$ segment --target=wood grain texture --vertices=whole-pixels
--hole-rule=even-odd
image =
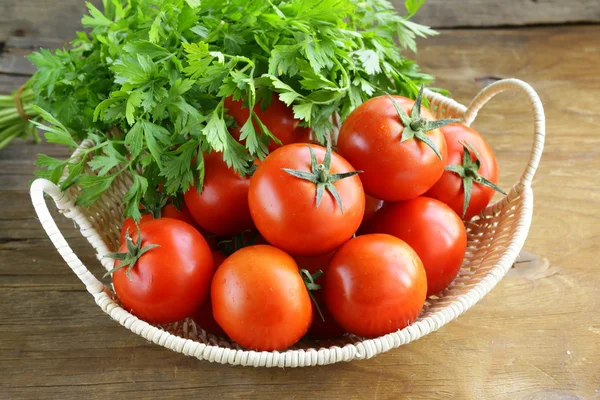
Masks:
[[[596,0],[580,0],[574,1],[550,0],[427,0],[414,21],[439,28],[448,27],[523,25],[534,24],[561,24],[567,22],[600,22],[600,2]],[[85,2],[81,0],[0,0],[0,43],[11,37],[56,38],[63,42],[72,39],[76,30],[81,30],[80,19],[86,11]],[[401,14],[405,14],[404,0],[392,0]],[[90,0],[95,5],[100,8],[101,0]]]
[[[600,22],[600,2],[596,0],[582,0],[574,1],[552,0],[427,0],[413,21],[438,28],[461,27],[477,27],[516,26],[538,24],[558,24],[578,22]],[[392,0],[398,10],[403,10],[404,0]]]
[[[67,156],[68,151],[59,146],[16,143],[0,152],[0,272],[0,399],[169,399],[208,398],[256,399],[275,398],[306,399],[436,399],[563,400],[600,398],[600,279],[597,269],[600,250],[600,190],[592,184],[600,181],[600,139],[596,125],[600,117],[600,80],[596,77],[600,58],[600,26],[506,30],[448,31],[441,36],[422,43],[417,58],[425,70],[438,76],[438,85],[450,89],[456,99],[466,104],[483,85],[498,78],[516,77],[527,81],[538,91],[546,108],[548,132],[546,150],[534,182],[535,207],[533,224],[520,261],[491,293],[459,319],[423,339],[370,360],[305,369],[271,370],[215,365],[182,356],[149,343],[116,324],[103,313],[51,245],[34,215],[27,191],[36,152]],[[523,168],[531,145],[532,119],[524,99],[512,94],[501,94],[482,110],[474,126],[488,139],[499,159],[502,186],[507,187],[516,181]],[[94,273],[102,270],[86,243],[68,221],[58,219],[68,241]]]
[[[22,37],[55,38],[65,41],[71,40],[74,36],[75,31],[82,30],[80,22],[83,14],[87,12],[85,1],[81,0],[0,0],[0,42],[6,41],[10,36]],[[90,2],[98,7],[102,4],[102,0],[90,0]]]

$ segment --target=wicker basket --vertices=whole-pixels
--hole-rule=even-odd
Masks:
[[[208,334],[197,326],[190,319],[163,326],[154,326],[136,317],[121,307],[113,292],[92,274],[73,252],[59,230],[48,209],[43,194],[49,194],[60,212],[77,223],[82,234],[96,250],[98,259],[108,271],[114,261],[104,256],[118,243],[123,207],[122,199],[131,183],[131,178],[123,175],[116,179],[109,190],[89,210],[74,206],[75,187],[64,193],[55,185],[44,179],[35,180],[31,187],[31,198],[39,219],[52,242],[63,258],[83,283],[101,309],[126,328],[150,341],[180,353],[217,363],[260,367],[299,367],[332,364],[337,362],[368,358],[408,343],[434,331],[456,318],[476,303],[500,281],[514,262],[525,241],[532,220],[533,198],[531,183],[543,150],[545,131],[544,113],[540,99],[529,85],[519,80],[509,79],[496,82],[482,90],[467,108],[441,95],[427,91],[426,95],[437,118],[460,117],[467,126],[471,124],[482,106],[496,94],[508,90],[516,91],[526,96],[535,115],[533,148],[526,168],[521,178],[503,199],[491,205],[480,215],[467,222],[468,244],[463,266],[453,284],[440,295],[429,297],[418,320],[404,329],[373,339],[365,339],[351,335],[332,341],[301,341],[289,350],[268,352],[247,351],[231,341]]]

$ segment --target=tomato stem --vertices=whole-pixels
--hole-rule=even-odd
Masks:
[[[152,215],[155,219],[161,218],[162,214],[162,210],[167,204],[170,198],[157,190],[155,189],[151,191],[149,189],[141,200],[141,204],[145,207],[141,212],[142,214],[147,213]]]
[[[317,169],[318,181],[321,183],[327,183],[327,172],[324,165],[323,164],[319,164],[317,167]]]
[[[442,159],[440,152],[431,140],[425,133],[452,123],[459,122],[459,119],[445,119],[433,121],[421,118],[421,107],[424,87],[422,84],[420,90],[411,111],[410,117],[406,112],[389,93],[385,93],[392,103],[404,128],[402,132],[401,141],[402,142],[412,139],[416,139],[421,141],[431,148],[439,159]]]
[[[420,130],[424,128],[424,120],[422,119],[418,119],[420,120],[413,121],[409,124],[410,128],[415,131],[416,131]]]
[[[312,274],[306,269],[301,269],[300,272],[308,292],[309,296],[314,304],[323,322],[325,322],[324,316],[316,299],[312,293],[312,291],[320,290],[321,286],[314,281],[319,278],[323,275],[323,271],[319,270]]]
[[[256,230],[247,230],[239,234],[235,235],[230,239],[220,240],[217,244],[217,248],[221,251],[228,256],[241,249],[242,248],[254,245],[259,236],[259,232]]]
[[[283,171],[295,177],[309,181],[316,185],[316,206],[319,207],[325,191],[329,192],[334,198],[339,207],[342,214],[344,213],[342,200],[337,189],[334,185],[336,181],[350,177],[363,172],[364,171],[353,171],[344,173],[330,174],[332,152],[331,141],[326,141],[326,153],[322,163],[318,163],[315,152],[311,146],[307,144],[311,158],[311,172],[282,168]]]
[[[464,153],[461,165],[450,164],[445,167],[445,170],[455,173],[462,179],[464,195],[462,218],[464,218],[466,214],[469,205],[472,192],[472,188],[473,182],[489,187],[500,193],[506,195],[506,193],[497,185],[481,175],[478,172],[481,166],[480,157],[476,149],[467,142],[465,141],[458,142],[463,146]],[[475,155],[475,161],[472,156],[471,152]]]
[[[134,267],[141,256],[150,250],[160,246],[156,244],[151,244],[144,247],[141,246],[142,242],[142,238],[139,225],[137,225],[137,242],[134,242],[129,233],[129,230],[126,230],[125,239],[127,251],[122,253],[116,252],[107,254],[107,257],[122,261],[121,264],[115,267],[103,275],[103,278],[115,272],[120,269],[127,267],[125,273],[129,280],[132,280],[130,273],[131,269]]]

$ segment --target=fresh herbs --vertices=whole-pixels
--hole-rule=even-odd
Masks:
[[[38,118],[37,114],[31,104],[34,99],[34,95],[32,91],[23,87],[12,95],[0,95],[0,149],[6,147],[10,142],[16,138],[32,138],[38,143],[40,139],[35,126],[29,123],[29,120]]]
[[[353,109],[372,96],[390,92],[415,98],[420,84],[431,81],[431,77],[420,72],[415,63],[402,56],[398,50],[415,48],[415,37],[436,34],[431,29],[408,21],[425,1],[405,0],[407,15],[401,18],[387,0],[104,0],[104,14],[89,3],[89,13],[81,22],[91,33],[78,33],[69,50],[41,51],[29,57],[39,70],[30,84],[42,117],[54,126],[45,128],[48,141],[75,146],[84,139],[92,139],[94,146],[84,151],[85,157],[63,161],[40,155],[37,165],[44,169],[38,174],[60,184],[63,189],[77,183],[82,189],[77,203],[86,206],[98,199],[120,173],[129,172],[133,177],[133,185],[126,196],[126,215],[139,219],[138,202],[154,195],[158,186],[168,195],[176,195],[187,190],[196,179],[201,188],[204,169],[202,152],[221,151],[227,164],[243,174],[255,157],[264,158],[272,135],[253,111],[249,121],[240,128],[244,146],[229,134],[228,129],[234,122],[226,113],[224,98],[242,99],[251,109],[256,103],[265,107],[273,92],[294,111],[295,116],[312,129],[322,143],[332,128],[330,117],[337,112],[342,121]],[[91,168],[95,174],[85,174],[86,167]]]

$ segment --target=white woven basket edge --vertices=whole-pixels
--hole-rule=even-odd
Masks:
[[[525,82],[515,79],[506,79],[495,82],[483,89],[472,101],[467,108],[451,99],[428,90],[425,93],[437,118],[458,117],[467,125],[472,124],[482,106],[498,93],[510,90],[526,95],[534,115],[534,141],[528,163],[519,181],[512,187],[507,196],[487,207],[481,216],[491,216],[499,213],[517,199],[520,203],[520,214],[508,246],[503,250],[497,263],[467,292],[452,298],[452,302],[441,309],[403,329],[377,338],[364,340],[343,346],[268,352],[260,352],[229,348],[199,342],[181,337],[146,323],[122,308],[113,298],[110,290],[93,275],[72,251],[56,224],[45,201],[44,194],[48,194],[62,213],[77,223],[81,231],[97,252],[98,257],[105,268],[109,269],[112,261],[103,256],[110,250],[93,226],[84,211],[74,204],[73,199],[48,180],[38,179],[33,182],[30,192],[34,208],[43,227],[57,250],[93,296],[102,310],[128,329],[152,342],[184,354],[217,363],[261,367],[295,367],[323,365],[356,359],[366,359],[408,343],[436,330],[457,317],[475,304],[497,284],[511,267],[524,244],[531,222],[533,210],[533,192],[530,186],[542,154],[545,136],[545,121],[542,103],[533,89]]]

